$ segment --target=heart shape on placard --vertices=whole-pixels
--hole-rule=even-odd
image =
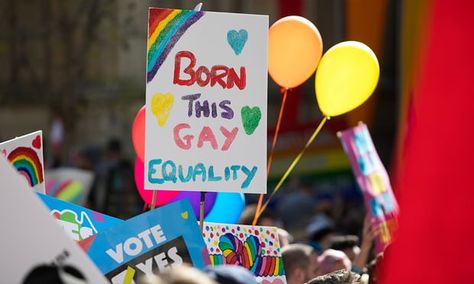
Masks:
[[[236,55],[239,55],[242,51],[248,38],[248,34],[247,30],[243,29],[242,29],[238,31],[234,30],[231,30],[227,32],[227,40],[229,44],[233,50]]]
[[[7,152],[4,148],[1,152],[5,158],[6,156],[7,158]]]
[[[261,254],[261,250],[260,245],[258,238],[254,236],[250,236],[246,239],[244,243],[231,233],[228,233],[220,237],[219,246],[225,258],[227,264],[240,265],[248,269],[251,269],[257,258]]]
[[[247,135],[249,135],[253,134],[255,130],[258,126],[261,119],[262,114],[260,109],[259,107],[255,107],[251,108],[248,106],[243,106],[241,110],[242,121],[244,130]]]
[[[32,146],[37,149],[40,149],[41,147],[41,139],[40,135],[37,135],[32,142]]]
[[[244,242],[243,242],[236,236],[231,233],[226,233],[219,238],[218,248],[222,251],[222,255],[218,254],[210,255],[212,259],[215,259],[214,263],[219,263],[237,265],[242,266],[252,272],[254,275],[262,277],[273,276],[279,276],[284,275],[284,270],[281,256],[277,256],[275,252],[275,256],[267,255],[262,255],[266,253],[262,248],[262,244],[256,236],[252,235],[246,238]],[[215,260],[221,257],[221,261]]]
[[[161,94],[162,93],[157,93],[152,96],[151,105],[151,111],[155,117],[159,126],[162,127],[165,125],[168,119],[171,110],[174,103],[174,98],[173,94],[169,93]]]
[[[188,219],[189,215],[188,211],[185,211],[181,213],[181,217],[186,220]]]
[[[286,282],[282,282],[284,281],[280,278],[277,278],[272,281],[265,279],[260,283],[262,284],[283,284]]]

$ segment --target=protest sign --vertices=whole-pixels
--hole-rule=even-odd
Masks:
[[[279,239],[276,227],[269,227],[212,223],[205,222],[202,234],[207,246],[211,262],[214,266],[223,264],[240,265],[252,272],[260,282],[267,283],[286,283],[286,280],[280,248]]]
[[[38,193],[38,196],[49,209],[50,213],[62,227],[70,238],[76,241],[80,241],[100,232],[111,226],[112,226],[122,223],[123,221],[117,218],[113,217],[67,202],[57,199],[53,197]]]
[[[46,170],[46,194],[57,198],[61,200],[81,205],[85,204],[93,182],[94,176],[93,172],[75,168],[58,168],[54,169]]]
[[[85,283],[108,283],[94,265],[75,243],[67,237],[63,230],[57,225],[42,202],[31,192],[21,176],[17,174],[5,157],[0,156],[0,180],[2,184],[2,190],[0,190],[0,223],[2,227],[0,246],[0,257],[1,261],[0,272],[2,283],[22,283],[25,279],[34,280],[40,283],[45,280],[36,274],[39,268],[46,265],[56,272],[63,281],[54,283],[69,283],[63,279],[73,277],[66,272],[72,269],[77,272],[76,279],[80,279]]]
[[[134,283],[139,283],[144,274],[158,273],[166,269],[186,263],[201,269],[209,262],[206,246],[202,238],[191,206],[188,200],[181,200],[142,214],[107,229],[81,242],[81,245],[105,276],[113,283],[123,283],[125,279],[133,279]]]
[[[145,169],[145,188],[198,191],[218,191],[252,193],[266,193],[266,148],[267,112],[267,56],[268,16],[149,8],[147,59]]]
[[[38,192],[45,193],[44,176],[43,147],[42,136],[42,131],[38,131],[7,141],[0,143],[0,155],[3,155],[26,180],[31,188]]]
[[[397,219],[399,212],[399,208],[396,200],[393,194],[388,174],[380,160],[373,143],[366,125],[361,123],[359,125],[339,133],[339,136],[345,152],[349,158],[357,182],[363,193],[366,207],[368,213],[375,222],[375,225],[379,227],[380,234],[376,239],[376,247],[378,251],[382,251],[391,241],[393,233],[397,226]]]

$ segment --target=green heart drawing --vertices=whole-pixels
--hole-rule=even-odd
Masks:
[[[243,126],[246,134],[249,135],[253,134],[255,130],[258,126],[262,116],[261,111],[259,107],[255,107],[251,108],[249,106],[245,106],[241,108],[241,114]]]

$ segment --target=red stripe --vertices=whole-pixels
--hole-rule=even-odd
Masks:
[[[72,180],[70,180],[63,182],[60,186],[60,187],[57,191],[55,195],[55,196],[59,196],[61,192],[65,190],[65,188],[67,188],[72,182]]]
[[[155,8],[151,8],[149,12],[149,24],[148,37],[150,37],[153,33],[153,32],[161,21],[165,18],[172,12],[173,12],[173,9],[165,9]]]

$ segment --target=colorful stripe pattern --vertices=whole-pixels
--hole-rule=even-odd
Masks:
[[[166,9],[150,8],[149,13],[148,42],[147,47],[147,83],[152,80],[174,46],[191,25],[198,21],[205,13],[201,11]]]
[[[82,184],[80,182],[69,179],[64,181],[50,180],[46,183],[46,195],[53,196],[61,200],[74,203],[78,203],[83,197],[84,191]]]
[[[210,255],[212,264],[217,263],[222,263],[242,266],[251,271],[255,275],[260,277],[284,275],[283,263],[281,257],[277,256],[262,256],[262,251],[259,240],[256,236],[249,236],[243,244],[235,235],[228,233],[220,237],[219,247],[222,252],[222,259],[218,259],[218,255]]]
[[[11,163],[21,175],[25,176],[30,186],[32,187],[43,182],[43,167],[39,158],[36,152],[32,148],[24,147],[18,147],[8,154],[8,159]]]

